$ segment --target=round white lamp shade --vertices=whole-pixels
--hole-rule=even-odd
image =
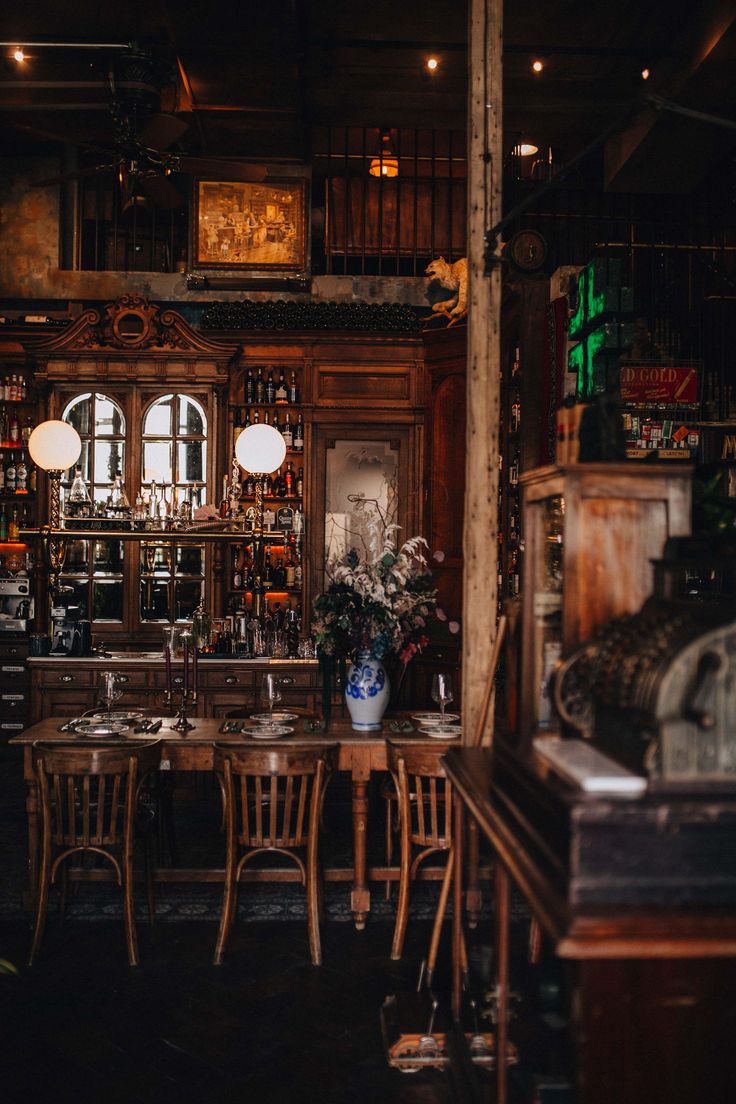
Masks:
[[[253,474],[270,474],[276,471],[283,463],[286,453],[286,446],[282,434],[270,425],[258,423],[247,427],[239,434],[235,446],[235,456],[242,468]]]
[[[75,464],[81,454],[82,446],[79,434],[72,426],[62,420],[47,420],[38,425],[32,432],[28,441],[28,448],[31,458],[38,467],[46,471],[63,471]]]

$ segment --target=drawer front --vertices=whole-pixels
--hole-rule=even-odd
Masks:
[[[285,692],[295,689],[314,687],[317,685],[317,670],[293,668],[295,669],[281,671],[276,668],[273,672],[277,685]],[[262,675],[259,673],[257,685],[260,686],[261,679]]]
[[[11,720],[17,716],[26,717],[28,713],[29,695],[25,692],[10,691],[0,693],[0,715],[5,720]]]
[[[122,689],[133,688],[145,688],[148,684],[149,671],[145,670],[128,670],[112,668],[115,672],[117,683]]]
[[[15,718],[0,722],[0,741],[9,739],[14,736],[20,734],[29,724],[26,718],[15,717]]]
[[[60,669],[45,669],[40,672],[40,681],[42,686],[47,687],[59,686],[72,688],[83,687],[90,687],[93,683],[93,671],[81,669],[58,668]]]
[[[28,646],[27,642],[18,642],[12,643],[0,640],[0,660],[19,658],[23,659],[27,657],[28,653]]]
[[[230,693],[221,692],[208,694],[200,706],[204,716],[223,718],[228,716],[247,717],[252,713],[257,711],[259,704],[252,693],[239,695]]]
[[[28,685],[28,671],[22,663],[13,664],[8,662],[0,663],[0,691],[10,691],[17,688],[25,690]]]
[[[83,688],[66,692],[58,690],[53,690],[45,692],[42,697],[42,717],[58,716],[63,717],[78,717],[87,710],[92,709],[96,703],[96,696],[91,692],[84,692]]]
[[[229,688],[234,690],[251,691],[254,685],[254,674],[252,670],[244,669],[239,669],[233,665],[233,667],[214,669],[207,669],[200,665],[199,670],[200,684],[202,688],[212,689]]]

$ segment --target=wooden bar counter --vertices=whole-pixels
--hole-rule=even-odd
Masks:
[[[391,732],[391,719],[385,719],[382,731],[367,733],[354,731],[347,720],[333,719],[324,732],[305,732],[305,720],[294,721],[294,733],[279,742],[339,744],[338,769],[350,774],[352,785],[353,867],[325,869],[325,880],[351,882],[351,907],[356,928],[363,929],[370,910],[370,881],[397,880],[398,868],[385,866],[368,868],[366,848],[368,817],[368,784],[372,773],[386,771],[386,739],[415,740],[421,745],[435,747],[439,741],[415,732]],[[249,740],[246,734],[222,734],[222,720],[210,717],[193,717],[194,728],[183,734],[170,727],[171,719],[167,718],[154,738],[161,740],[161,771],[212,771],[214,743],[225,743],[241,746],[264,746],[262,740]],[[50,740],[88,747],[94,742],[90,739],[59,731],[68,715],[49,717],[35,724],[9,742],[23,748],[29,840],[29,871],[31,888],[37,881],[39,837],[38,801],[31,763],[31,747],[36,740]],[[224,869],[160,868],[155,872],[158,881],[223,881]],[[244,880],[273,880],[273,873],[253,870],[245,872]],[[277,876],[282,880],[297,880],[298,873],[283,869]],[[438,878],[442,876],[442,869],[428,869],[419,877]],[[91,661],[78,670],[86,671]],[[130,738],[146,739],[145,735]],[[233,670],[230,662],[226,669]]]

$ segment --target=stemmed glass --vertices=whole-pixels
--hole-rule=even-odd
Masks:
[[[278,685],[277,677],[272,673],[264,673],[262,680],[261,693],[261,700],[268,704],[269,712],[269,726],[273,728],[273,706],[282,699],[281,691]]]
[[[449,675],[442,673],[438,673],[433,676],[432,691],[432,699],[440,705],[441,723],[444,723],[445,717],[445,705],[453,701],[453,695],[451,687],[451,680]]]
[[[122,695],[122,691],[117,684],[117,675],[113,672],[107,671],[100,674],[101,695],[105,703],[109,720],[112,711],[112,706]]]

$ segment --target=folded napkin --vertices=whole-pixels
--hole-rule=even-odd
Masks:
[[[414,727],[408,720],[393,720],[389,722],[389,728],[391,732],[399,733],[404,732],[414,732]]]

